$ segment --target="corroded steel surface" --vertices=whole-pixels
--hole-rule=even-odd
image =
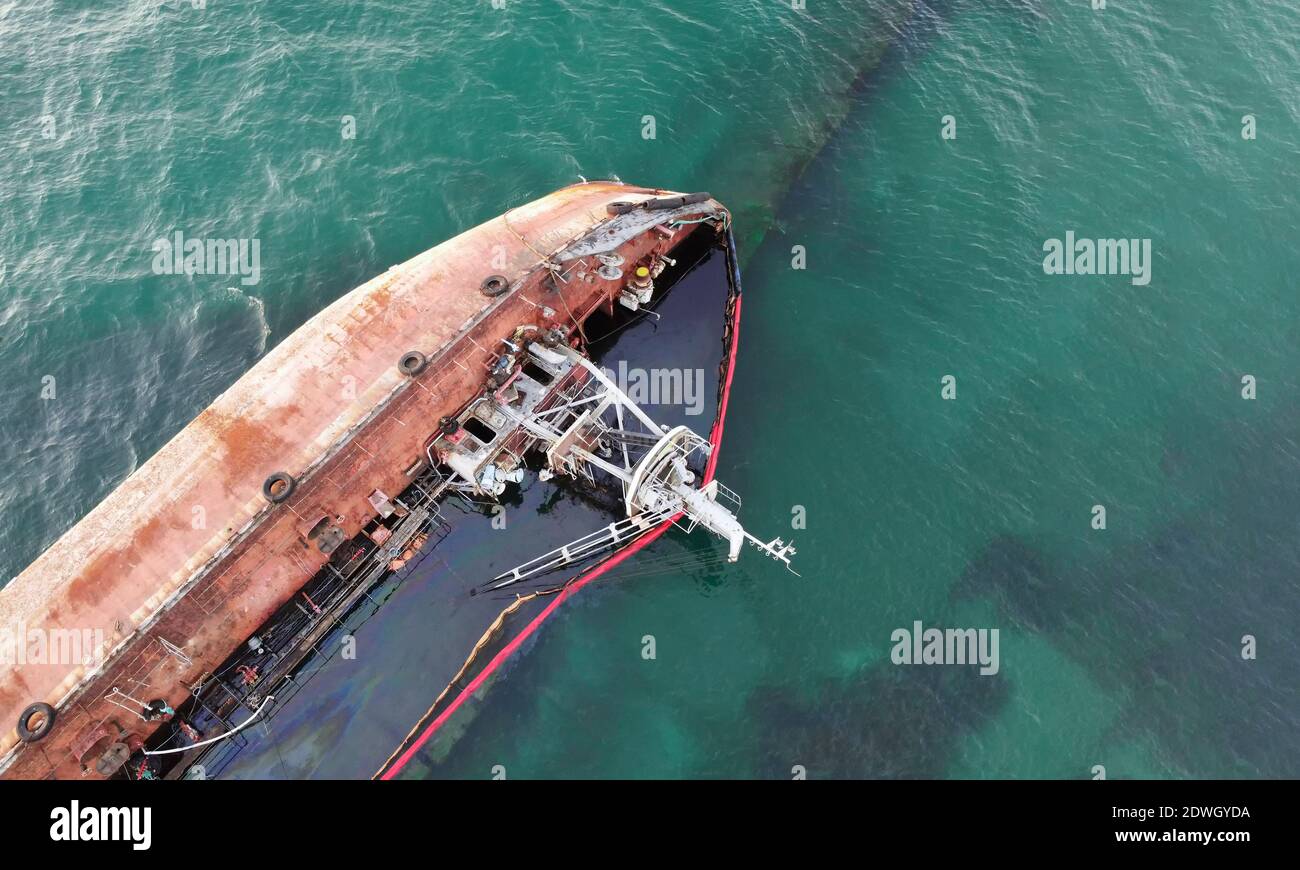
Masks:
[[[166,698],[174,707],[187,697],[189,686],[210,671],[325,563],[326,557],[307,541],[307,530],[327,516],[355,536],[376,512],[367,497],[377,488],[393,496],[410,482],[406,474],[442,415],[451,414],[479,392],[498,341],[522,324],[572,324],[612,298],[621,282],[571,280],[559,293],[542,286],[541,258],[608,218],[604,205],[665,192],[604,182],[573,185],[506,213],[385,272],[336,301],[286,338],[0,592],[0,625],[11,631],[101,630],[108,650],[107,662],[0,665],[0,747],[6,776],[85,776],[72,750],[112,719],[136,735],[153,728],[104,700],[115,686],[136,699]],[[54,732],[36,744],[18,744],[13,722],[35,700],[60,708]],[[669,237],[650,231],[618,248],[629,262],[675,244],[684,229]],[[270,507],[262,495],[263,480],[278,470],[294,475],[300,483],[286,503]],[[410,349],[427,354],[431,365],[414,380],[401,375],[395,363]],[[478,291],[484,276],[501,273],[516,282],[509,294],[493,299]],[[190,662],[168,655],[159,638],[178,646]]]

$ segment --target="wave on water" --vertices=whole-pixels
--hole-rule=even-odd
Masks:
[[[227,286],[225,290],[229,297],[239,300],[252,313],[258,336],[254,353],[258,357],[262,356],[267,351],[267,343],[271,333],[271,329],[267,321],[265,304],[262,298],[235,286]]]

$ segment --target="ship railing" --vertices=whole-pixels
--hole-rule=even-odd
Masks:
[[[559,569],[635,538],[672,515],[675,508],[663,511],[649,511],[619,520],[554,550],[537,557],[495,577],[480,590],[486,592],[496,591],[527,579]]]
[[[732,512],[737,513],[742,505],[742,499],[736,492],[715,478],[712,482],[716,484],[718,497],[734,505]]]
[[[287,627],[287,638],[276,641],[276,649],[259,656],[249,648],[195,690],[195,705],[229,732],[241,706],[248,717],[263,698],[273,694],[276,702],[262,720],[268,720],[335,658],[342,645],[323,642],[335,631],[353,632],[378,611],[383,602],[372,594],[390,571],[390,562],[424,531],[435,530],[420,549],[420,561],[440,543],[451,530],[438,508],[438,500],[445,490],[434,470],[414,482],[397,502],[408,512],[382,546],[374,546],[345,574],[328,564],[333,574],[315,589],[319,612],[300,612],[260,631],[269,635]],[[206,748],[186,766],[202,768],[205,776],[220,773],[247,743],[242,734],[234,734],[231,741],[222,741]],[[251,665],[260,663],[265,669],[253,685],[232,685],[222,677],[242,664]],[[405,568],[401,576],[395,574],[393,589],[411,572]],[[173,731],[166,743],[177,741],[178,733]]]

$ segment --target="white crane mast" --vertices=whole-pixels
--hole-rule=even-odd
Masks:
[[[518,410],[503,403],[503,413],[538,439],[545,448],[550,472],[591,478],[591,469],[599,469],[622,482],[627,518],[494,578],[489,588],[496,589],[549,570],[624,540],[675,516],[688,532],[700,525],[728,543],[728,561],[735,562],[746,542],[788,567],[795,547],[779,538],[764,542],[746,531],[733,510],[718,501],[720,495],[739,508],[739,498],[715,479],[700,488],[688,464],[695,456],[707,457],[713,445],[686,426],[662,427],[587,357],[561,343],[552,349],[533,342],[526,349],[535,361],[553,370],[581,367],[588,376],[582,389],[567,402],[538,413]],[[555,421],[567,415],[571,421],[561,430]]]

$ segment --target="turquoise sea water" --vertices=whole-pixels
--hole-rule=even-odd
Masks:
[[[790,777],[796,764],[812,776],[1092,777],[1183,776],[1300,776],[1300,683],[1295,625],[1300,608],[1300,269],[1300,10],[1286,0],[1112,0],[1099,12],[1086,0],[809,0],[802,11],[782,2],[479,2],[466,4],[250,2],[97,3],[0,3],[0,426],[0,579],[16,574],[282,337],[361,280],[505,209],[586,175],[715,194],[734,211],[746,289],[739,364],[718,476],[745,496],[744,519],[760,532],[795,537],[801,579],[753,557],[729,569],[610,579],[566,605],[483,699],[450,751],[419,771],[437,777],[608,777]],[[891,632],[913,625],[1000,629],[1000,672],[890,664]],[[188,236],[260,239],[261,279],[154,275],[152,242],[179,229]],[[1070,230],[1081,237],[1152,239],[1151,280],[1043,274],[1043,243]],[[1242,636],[1256,638],[1258,658],[1242,660]],[[1092,529],[1093,505],[1107,507],[1106,529]],[[796,505],[806,510],[807,529],[789,529]],[[956,139],[940,137],[945,114],[956,119]],[[1241,137],[1246,114],[1256,117],[1257,139]],[[946,375],[957,379],[955,400],[940,397]],[[642,659],[644,636],[655,636],[657,658]],[[1242,398],[1242,376],[1255,378],[1256,399]],[[413,672],[410,692],[437,694]],[[382,761],[388,746],[354,749]],[[680,552],[667,540],[648,560]]]

